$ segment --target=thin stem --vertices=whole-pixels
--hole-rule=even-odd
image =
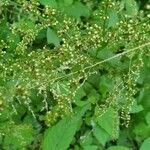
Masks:
[[[64,78],[66,78],[73,75],[78,73],[82,71],[82,72],[88,69],[90,69],[104,63],[114,59],[122,56],[128,53],[135,51],[135,50],[143,48],[149,45],[150,45],[150,42],[148,42],[146,43],[141,45],[127,50],[121,53],[115,55],[104,60],[98,62],[94,64],[84,68],[81,70],[79,70],[75,72],[73,72],[67,75],[65,75],[61,77],[56,78],[53,80],[57,81],[55,80],[60,80]]]

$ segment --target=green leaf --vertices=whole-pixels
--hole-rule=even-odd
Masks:
[[[98,147],[95,145],[86,145],[88,146],[84,146],[83,149],[84,150],[97,150]]]
[[[45,134],[44,139],[43,145],[43,150],[66,150],[69,146],[70,144],[73,139],[74,135],[76,132],[81,121],[81,118],[82,116],[89,107],[87,106],[86,106],[82,108],[80,112],[78,112],[75,116],[71,118],[72,117],[67,117],[63,119],[54,126],[53,127],[48,129]]]
[[[90,93],[88,95],[88,101],[93,104],[95,104],[98,99],[99,101],[99,96],[98,92],[94,89],[92,89]]]
[[[146,138],[150,136],[150,125],[149,127],[146,123],[142,122],[138,122],[140,123],[136,124],[135,129],[134,127],[133,132],[137,135],[135,136],[140,136],[142,140],[143,139]]]
[[[103,116],[98,117],[97,120],[99,125],[113,138],[118,138],[119,134],[118,136],[119,132],[119,117],[117,113],[118,112],[115,112],[112,108],[108,108],[108,111],[107,109],[105,113],[104,111],[104,114],[101,115]],[[102,110],[102,114],[103,112]]]
[[[137,113],[143,110],[144,109],[142,105],[138,105],[136,99],[133,104],[131,109],[131,113]]]
[[[108,150],[129,150],[129,148],[122,146],[112,146],[107,149]]]
[[[97,88],[95,89],[99,88],[99,84],[101,79],[100,76],[101,78],[100,74],[94,74],[88,78],[88,83],[87,81],[84,85],[84,87],[87,92],[87,95],[93,88]],[[88,86],[88,84],[89,84],[89,85]]]
[[[144,109],[149,111],[150,109],[150,103],[149,98],[150,100],[150,91],[149,93],[150,89],[149,86],[147,89],[146,87],[143,91],[141,98],[141,104],[143,105]],[[147,81],[148,83],[148,80]]]
[[[65,5],[71,5],[73,2],[73,0],[64,0]]]
[[[99,142],[100,143],[101,143],[104,147],[106,143],[109,139],[110,141],[110,136],[109,135],[105,130],[100,127],[101,126],[96,125],[93,130],[93,134]]]
[[[82,136],[80,138],[81,142],[80,140],[80,145],[83,147],[89,145],[91,145],[93,142],[93,137],[91,133],[91,131],[92,130],[88,131]]]
[[[100,79],[99,87],[99,91],[100,91],[103,97],[106,97],[107,93],[111,90],[113,86],[112,87],[113,83],[112,85],[112,80],[110,79],[106,76],[101,76]]]
[[[77,128],[77,124],[78,124],[80,120],[76,118],[74,118],[71,120],[67,118],[68,119],[64,118],[66,119],[61,120],[57,125],[49,129],[46,134],[44,139],[43,150],[66,150],[71,142],[75,133]]]
[[[88,17],[90,14],[89,8],[81,3],[82,2],[76,2],[70,6],[69,7],[65,9],[65,11],[68,15],[72,16],[77,19],[80,19],[81,16]]]
[[[53,30],[49,28],[47,30],[47,43],[50,44],[55,44],[53,45],[58,46],[60,44],[60,40],[57,35],[54,31],[55,30]]]
[[[109,11],[109,17],[107,27],[109,28],[110,27],[114,27],[116,24],[116,22],[117,24],[119,20],[118,15],[116,11],[112,10],[113,11]]]
[[[140,149],[141,150],[149,150],[150,148],[150,137],[145,140],[144,141],[141,146]]]
[[[85,95],[86,97],[86,94],[83,88],[84,87],[81,87],[77,89],[74,99],[75,99],[75,103],[77,106],[81,106],[81,107],[87,104],[88,103],[90,102],[86,101],[82,101],[82,99]]]
[[[150,113],[149,111],[145,117],[147,124],[150,125]]]
[[[57,7],[57,4],[56,0],[40,0],[40,3],[43,5],[49,6],[54,8]]]
[[[137,4],[135,0],[124,0],[126,12],[127,15],[132,16],[133,16],[137,15],[138,11],[138,9]]]
[[[84,87],[81,87],[77,89],[74,99],[78,101],[79,100],[81,100],[85,95],[86,97],[86,94],[83,88]]]
[[[32,127],[26,124],[18,125],[7,124],[9,125],[6,128],[6,122],[5,124],[5,130],[3,131],[7,132],[5,134],[4,144],[6,149],[10,149],[8,148],[12,147],[12,149],[23,149],[32,142],[33,138],[33,132]]]

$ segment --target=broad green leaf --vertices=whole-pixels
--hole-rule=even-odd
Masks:
[[[95,127],[94,125],[93,133],[96,138],[99,142],[100,143],[104,146],[105,146],[106,142],[108,142],[109,139],[110,141],[110,136],[105,130],[100,127],[101,126],[96,125]]]
[[[85,89],[87,91],[87,94],[89,94],[89,92],[94,88],[98,89],[99,88],[99,84],[101,79],[100,77],[101,77],[100,74],[94,74],[88,78],[88,82],[87,83],[89,83],[87,85],[85,84],[86,86],[85,86]],[[89,85],[88,85],[89,84]]]
[[[111,90],[113,86],[112,85],[112,80],[110,79],[106,76],[101,76],[100,79],[99,87],[99,91],[100,91],[103,97],[105,97],[107,93]]]
[[[40,0],[40,3],[43,5],[50,6],[51,7],[55,7],[53,8],[57,7],[57,3],[56,0]]]
[[[82,2],[76,2],[70,6],[69,7],[65,9],[65,12],[69,15],[75,17],[76,19],[80,19],[81,16],[88,17],[90,14],[89,8],[81,3]]]
[[[80,137],[80,145],[83,147],[87,145],[91,145],[93,142],[93,138],[91,130],[89,131],[87,131],[84,135]]]
[[[149,150],[150,148],[150,137],[145,140],[144,141],[141,146],[140,149],[141,150]]]
[[[97,150],[98,147],[95,145],[86,145],[88,146],[84,146],[83,149],[84,150]]]
[[[138,7],[136,1],[134,0],[124,0],[126,12],[128,14],[126,15],[133,16],[137,15],[138,11]]]
[[[108,150],[131,150],[129,148],[122,146],[112,146],[107,149]]]
[[[88,101],[93,104],[95,104],[98,99],[99,101],[99,96],[98,92],[94,89],[92,89],[90,93],[88,95]]]
[[[130,128],[125,128],[124,130],[124,128],[120,131],[119,136],[119,137],[117,141],[117,145],[119,145],[131,147],[133,146],[131,142],[130,144],[128,140],[127,140],[129,137],[129,131],[128,133],[129,129]],[[131,131],[130,133],[132,134]]]
[[[150,125],[150,113],[149,111],[145,117],[147,124]]]
[[[66,150],[69,146],[71,142],[73,139],[74,135],[76,132],[78,128],[79,123],[80,125],[82,115],[83,115],[88,108],[88,106],[86,106],[82,108],[75,116],[71,118],[72,117],[67,117],[63,119],[54,126],[48,129],[45,134],[43,144],[42,146],[43,150]]]
[[[47,43],[50,44],[55,44],[53,45],[58,46],[60,44],[60,40],[56,33],[55,32],[55,31],[49,28],[47,30]]]
[[[83,88],[86,94],[89,94],[92,89],[95,87],[91,86],[93,85],[89,83],[89,79],[87,83],[86,81],[83,86]]]
[[[107,27],[109,28],[110,27],[114,27],[116,24],[116,22],[117,24],[119,20],[117,12],[113,10],[111,11],[110,9],[109,14],[109,18],[107,22],[108,22]]]
[[[86,97],[86,94],[83,88],[84,87],[81,87],[77,89],[76,93],[74,98],[76,99],[74,100],[81,100],[85,95]]]
[[[75,118],[71,119],[66,118],[62,120],[57,124],[56,125],[56,126],[51,127],[53,128],[48,129],[47,133],[45,135],[43,147],[43,150],[66,150],[73,139],[73,137],[77,129],[77,124],[79,123],[80,119]]]
[[[118,112],[116,112],[111,108],[109,108],[105,111],[107,112],[103,112],[102,110],[102,116],[99,116],[97,119],[98,124],[113,138],[118,138],[119,134],[118,136],[119,132],[119,117],[117,113]]]
[[[90,102],[87,101],[77,100],[75,103],[76,105],[80,107],[84,106]]]
[[[141,104],[142,104],[145,110],[149,111],[150,109],[150,100],[149,102],[150,97],[150,93],[149,90],[150,92],[150,87],[146,88],[142,91],[141,95],[142,93],[141,97],[140,101],[141,99]]]
[[[149,137],[150,137],[150,125],[149,127],[146,123],[142,122],[138,122],[140,123],[136,124],[135,129],[134,127],[133,132],[137,135],[135,136],[140,136],[142,140],[143,139]]]
[[[136,99],[133,104],[131,109],[131,113],[137,113],[143,110],[144,109],[142,105],[138,105]]]
[[[71,5],[73,2],[73,0],[64,0],[65,5]]]
[[[75,103],[76,105],[81,107],[87,104],[88,103],[90,102],[86,101],[82,101],[82,99],[85,95],[86,97],[86,94],[83,88],[84,87],[81,87],[77,89],[74,99],[75,99]]]

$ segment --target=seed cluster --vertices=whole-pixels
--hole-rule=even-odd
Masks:
[[[122,17],[118,9],[120,3],[109,0],[102,2],[99,11],[92,14],[90,22],[85,22],[77,21],[64,14],[60,11],[48,6],[40,7],[40,3],[36,1],[21,0],[16,1],[17,9],[21,11],[21,15],[27,17],[23,18],[17,18],[15,14],[11,14],[15,20],[14,22],[6,25],[8,28],[9,32],[5,39],[0,41],[0,108],[1,114],[8,106],[12,107],[14,113],[18,113],[17,106],[22,106],[27,108],[31,112],[34,117],[37,117],[34,111],[34,107],[32,103],[32,92],[36,90],[37,97],[42,94],[40,111],[46,111],[47,114],[45,118],[47,125],[51,125],[64,116],[73,113],[72,106],[77,89],[84,84],[88,77],[104,68],[109,73],[112,78],[117,78],[120,73],[126,71],[125,67],[120,68],[109,61],[99,65],[93,65],[119,53],[122,46],[123,50],[135,47],[147,42],[148,42],[150,27],[149,20],[146,18],[141,20],[140,17],[131,18],[127,16]],[[121,118],[129,120],[130,108],[132,104],[132,98],[135,94],[136,80],[138,78],[140,69],[142,66],[142,57],[134,57],[137,55],[142,56],[139,51],[144,51],[145,47],[143,49],[137,50],[130,55],[128,53],[118,63],[123,66],[124,59],[130,58],[132,54],[133,60],[131,64],[129,73],[124,77],[122,77],[122,87],[126,94],[126,98],[123,104]],[[120,109],[120,104],[116,100],[121,94],[116,94],[120,88],[114,88],[113,93],[109,94],[105,104],[100,106],[105,110],[112,105],[118,112]],[[58,45],[54,45],[52,49],[45,39],[47,27],[53,29],[56,33],[60,41]],[[100,58],[96,56],[104,49],[108,50],[108,56]],[[36,44],[41,33],[44,33],[43,43],[43,46]],[[110,10],[117,15],[118,21],[111,23],[112,20]],[[7,6],[13,6],[14,1],[4,1],[5,8],[7,11]],[[0,15],[3,14],[3,9],[0,13]]]

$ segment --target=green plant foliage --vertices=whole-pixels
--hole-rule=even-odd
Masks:
[[[52,43],[53,44],[56,46],[58,46],[60,43],[60,41],[58,37],[54,31],[52,29],[48,28],[47,31],[47,43],[50,44]]]
[[[138,7],[136,2],[133,0],[124,0],[124,3],[126,10],[127,15],[132,16],[133,16],[137,15],[138,11]]]
[[[0,128],[2,129],[3,127],[4,133],[1,134],[5,134],[5,138],[3,142],[4,142],[4,149],[26,149],[26,146],[30,144],[31,144],[31,141],[32,143],[34,137],[34,133],[32,128],[29,124],[17,125],[12,124],[14,123],[9,124],[3,123]]]
[[[54,0],[0,0],[0,149],[5,150],[36,149],[51,150],[64,150],[68,149],[81,150],[107,150],[145,149],[149,143],[150,131],[150,29],[150,14],[149,16],[150,4],[148,1],[132,0]]]
[[[130,150],[128,148],[121,146],[112,146],[107,149],[109,150]]]
[[[150,145],[150,138],[148,138],[145,140],[144,141],[141,146],[140,149],[141,150],[148,150]]]
[[[105,112],[104,113],[102,112],[100,113],[103,113],[101,117],[100,115],[97,119],[98,125],[108,133],[110,137],[111,136],[113,135],[116,136],[112,138],[118,138],[118,133],[113,134],[115,133],[112,132],[118,132],[118,127],[119,121],[118,114],[116,114],[116,112],[111,108],[110,108]]]
[[[69,117],[63,119],[59,122],[53,127],[49,129],[46,131],[43,145],[43,149],[46,150],[50,150],[48,149],[55,150],[66,150],[69,146],[78,128],[81,123],[81,118],[84,113],[88,107],[86,106],[79,112],[77,112],[77,114],[71,118]]]
[[[93,134],[99,142],[100,143],[104,146],[105,146],[106,142],[110,140],[110,136],[104,129],[97,125],[95,127],[94,125]]]
[[[88,7],[87,7],[80,2],[75,2],[73,5],[69,6],[65,12],[69,15],[70,15],[77,19],[80,19],[81,16],[86,17],[88,17],[90,15],[90,11],[89,11]]]
[[[43,5],[49,6],[54,8],[57,7],[57,3],[56,0],[40,0],[39,2]]]

